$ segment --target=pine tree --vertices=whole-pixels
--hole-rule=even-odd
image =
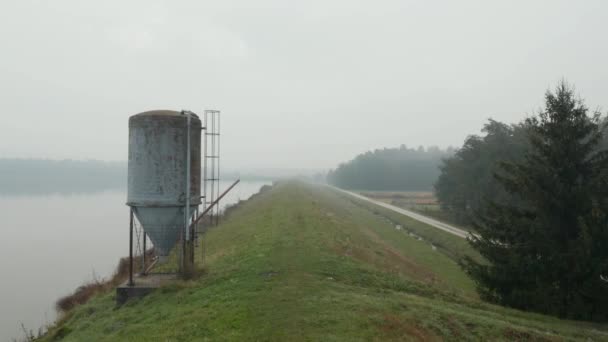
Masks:
[[[517,199],[516,204],[488,203],[475,213],[474,226],[478,234],[470,239],[471,244],[485,259],[484,263],[466,258],[464,267],[477,283],[482,297],[504,305],[577,319],[608,320],[608,152],[597,150],[605,128],[598,112],[591,114],[583,102],[575,97],[573,88],[561,81],[554,93],[548,91],[545,96],[546,108],[537,115],[526,120],[530,146],[523,161],[515,163],[503,163],[495,176],[501,185]]]
[[[453,220],[466,226],[470,225],[470,215],[476,211],[487,199],[501,203],[510,201],[511,197],[493,175],[499,167],[498,161],[517,161],[522,159],[528,146],[526,135],[526,127],[522,124],[509,125],[490,119],[482,129],[486,136],[471,135],[466,139],[463,145],[456,153],[442,160],[440,167],[440,174],[434,186],[435,193],[443,211]]]

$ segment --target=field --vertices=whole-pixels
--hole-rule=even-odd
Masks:
[[[119,308],[115,307],[114,293],[109,291],[74,309],[44,337],[42,341],[122,341],[273,340],[277,341],[438,340],[608,340],[607,326],[563,320],[490,305],[479,300],[472,281],[462,272],[455,261],[464,254],[475,255],[462,239],[446,234],[417,222],[352,199],[331,189],[299,182],[286,182],[277,185],[234,209],[220,225],[207,233],[204,275],[197,280],[176,282],[140,300],[132,301]]]
[[[457,226],[459,225],[449,214],[442,210],[437,199],[433,193],[434,192],[412,191],[401,191],[397,192],[381,191],[358,191],[361,195],[380,201],[402,208],[414,211],[426,216]],[[460,227],[467,230],[467,227]]]

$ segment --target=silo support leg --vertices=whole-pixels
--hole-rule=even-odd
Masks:
[[[134,285],[133,278],[133,211],[131,207],[130,212],[130,216],[129,243],[129,281],[128,286],[132,286]]]
[[[141,273],[142,275],[146,275],[146,249],[147,251],[146,242],[147,239],[146,232],[143,232],[143,237],[142,246],[143,244],[142,253],[142,268]]]

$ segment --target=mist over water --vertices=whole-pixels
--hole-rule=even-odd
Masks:
[[[93,192],[82,192],[74,194],[59,194],[51,192],[39,195],[18,194],[0,195],[0,225],[3,235],[0,241],[0,268],[3,273],[3,283],[0,295],[0,340],[4,341],[23,336],[21,325],[36,332],[39,327],[53,321],[56,317],[54,306],[57,299],[70,293],[83,283],[98,278],[106,278],[112,274],[120,257],[128,256],[129,209],[125,204],[127,192],[123,189],[97,190]],[[248,198],[268,182],[241,182],[221,200],[222,207]],[[219,191],[224,191],[232,182],[222,180]]]

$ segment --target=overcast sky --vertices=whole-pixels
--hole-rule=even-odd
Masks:
[[[477,133],[488,117],[507,122],[517,122],[542,106],[544,92],[563,77],[573,83],[591,108],[608,107],[608,1],[358,1],[352,0],[330,1],[168,1],[0,0],[0,157],[126,160],[128,116],[151,109],[222,110],[222,164],[229,168],[329,168],[363,151],[388,146],[417,145],[459,146],[468,134]]]

